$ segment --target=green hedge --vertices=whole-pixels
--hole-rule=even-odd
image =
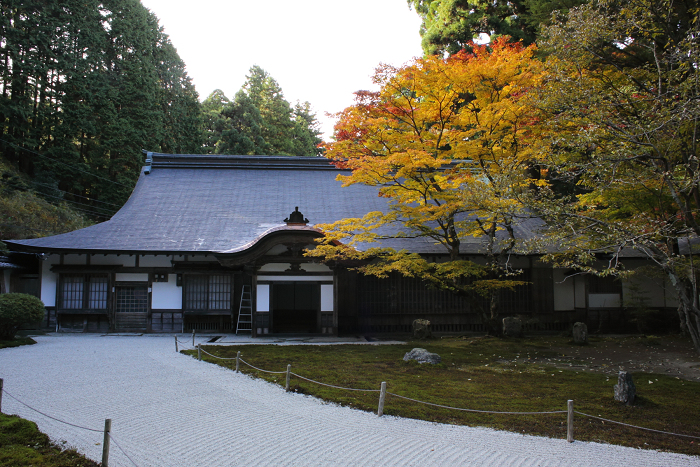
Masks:
[[[33,323],[44,318],[45,307],[42,301],[36,297],[28,294],[12,293],[0,295],[0,339],[5,340],[12,340],[18,329],[23,325]]]

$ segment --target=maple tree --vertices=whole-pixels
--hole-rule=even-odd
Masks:
[[[482,308],[487,322],[495,331],[499,290],[522,284],[508,259],[519,241],[516,234],[518,219],[530,217],[518,197],[534,183],[527,175],[531,165],[529,148],[521,142],[532,124],[531,110],[524,98],[528,89],[538,82],[540,63],[532,58],[535,49],[500,38],[487,47],[474,45],[471,53],[462,52],[447,58],[429,56],[399,68],[383,65],[377,68],[373,81],[381,87],[378,92],[357,92],[355,104],[341,112],[335,128],[335,141],[324,145],[328,155],[338,166],[352,170],[351,174],[338,176],[345,186],[363,184],[378,187],[380,195],[388,200],[386,212],[371,212],[361,217],[318,226],[327,233],[324,242],[308,254],[334,261],[359,261],[363,264],[357,268],[361,273],[384,277],[391,273],[420,278],[430,284],[470,298],[476,308],[487,298],[489,305]],[[381,241],[388,239],[425,238],[442,246],[447,260],[432,262],[417,254],[381,246]],[[465,259],[460,247],[468,238],[481,238],[488,263],[479,265]],[[380,242],[380,246],[367,248],[372,242]]]
[[[603,1],[573,10],[547,30],[543,49],[550,54],[547,64],[547,75],[540,98],[540,107],[549,112],[546,129],[538,134],[540,159],[557,177],[576,185],[581,193],[570,197],[551,194],[534,206],[548,224],[548,234],[561,250],[549,257],[558,264],[601,275],[625,276],[632,272],[625,268],[624,258],[631,253],[646,258],[662,270],[678,296],[681,327],[691,336],[696,348],[700,351],[700,313],[695,248],[700,230],[700,170],[697,153],[700,112],[697,63],[700,58],[697,2],[633,0],[623,3]]]

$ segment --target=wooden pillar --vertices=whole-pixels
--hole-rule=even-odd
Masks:
[[[106,419],[105,423],[103,444],[102,467],[108,467],[108,463],[110,442],[111,423],[111,419]]]

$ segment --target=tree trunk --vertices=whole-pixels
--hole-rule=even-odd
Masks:
[[[665,268],[668,276],[677,293],[679,301],[678,311],[681,324],[682,331],[690,336],[696,351],[700,352],[700,309],[698,306],[697,298],[693,292],[692,284],[688,284],[679,277],[673,270]]]

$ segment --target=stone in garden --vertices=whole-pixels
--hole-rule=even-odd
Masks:
[[[633,405],[636,394],[636,388],[631,373],[624,371],[620,371],[618,377],[618,384],[614,386],[614,396],[615,400],[625,403],[627,405]]]
[[[417,339],[423,339],[432,337],[431,324],[429,320],[419,319],[415,319],[412,324],[413,333],[413,337]]]
[[[576,322],[573,327],[573,339],[575,344],[580,345],[584,345],[588,343],[588,336],[587,325],[582,322]]]
[[[403,358],[404,361],[414,360],[421,364],[424,363],[437,364],[441,362],[441,358],[438,354],[429,352],[425,349],[419,348],[415,348],[408,352],[407,352]]]
[[[518,337],[522,336],[522,320],[516,317],[507,317],[503,319],[503,335],[509,337]]]

